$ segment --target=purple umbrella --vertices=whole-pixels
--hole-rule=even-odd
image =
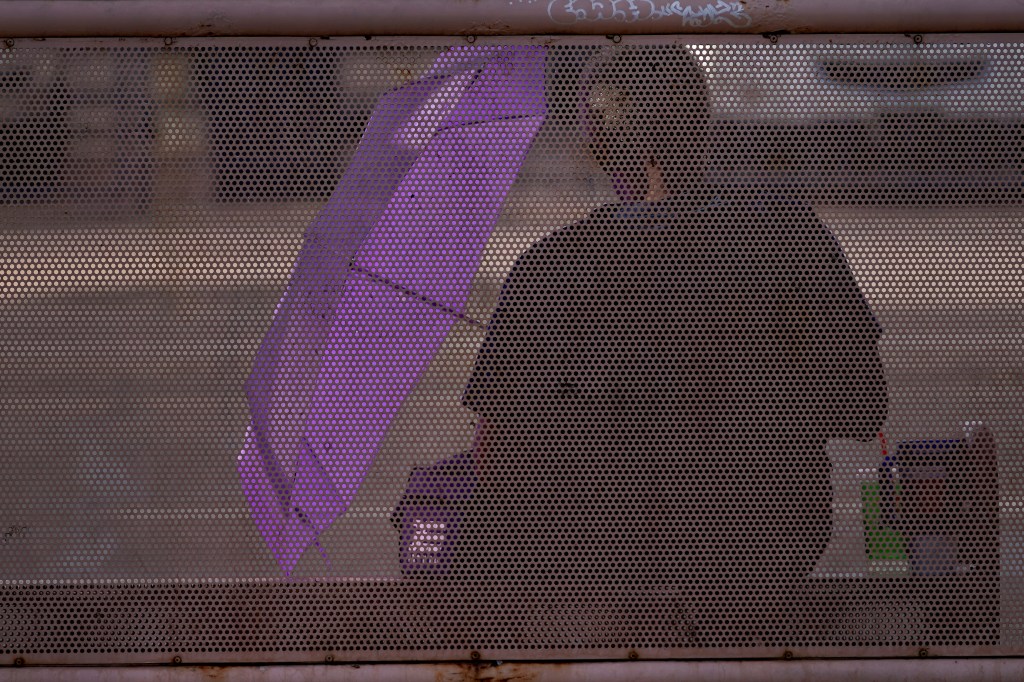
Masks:
[[[331,200],[312,224],[272,324],[259,349],[246,387],[252,421],[238,467],[254,519],[284,573],[289,575],[305,550],[347,509],[372,464],[389,425],[463,310],[483,249],[497,221],[509,189],[545,116],[543,48],[473,46],[453,49],[440,56],[426,77],[382,97],[368,124],[361,143]]]

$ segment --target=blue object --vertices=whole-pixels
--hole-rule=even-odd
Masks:
[[[906,537],[912,574],[922,576],[950,575],[956,572],[957,560],[957,540],[945,527],[949,500],[952,493],[950,473],[958,462],[962,463],[968,444],[964,439],[927,439],[899,442],[894,454],[885,457],[879,469],[879,486],[882,524]]]

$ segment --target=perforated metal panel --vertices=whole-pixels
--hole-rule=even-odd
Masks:
[[[699,39],[336,40],[18,41],[0,52],[0,446],[0,662],[369,660],[483,658],[713,657],[807,655],[1024,654],[1022,474],[1024,247],[1024,47],[1016,37],[753,38]]]

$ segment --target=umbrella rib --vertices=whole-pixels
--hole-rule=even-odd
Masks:
[[[527,114],[514,114],[503,116],[498,116],[484,120],[471,119],[469,123],[443,124],[438,127],[437,132],[445,132],[461,128],[465,128],[485,124],[514,122],[538,117],[542,115],[534,112]]]
[[[405,286],[401,285],[362,266],[351,262],[350,267],[352,271],[359,273],[372,281],[383,285],[405,296],[415,299],[452,316],[461,321],[483,328],[488,327],[485,323],[454,308],[436,301]]]

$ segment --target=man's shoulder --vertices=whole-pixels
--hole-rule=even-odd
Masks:
[[[607,237],[608,231],[614,228],[612,224],[614,220],[614,204],[600,207],[587,215],[584,219],[556,229],[535,242],[522,253],[517,260],[517,267],[525,267],[557,257],[566,252],[578,252],[588,245]]]
[[[603,243],[613,236],[640,234],[646,231],[659,231],[685,222],[686,217],[707,204],[705,199],[698,205],[694,201],[681,199],[658,202],[610,203],[595,208],[580,220],[555,230],[533,244],[526,253],[542,254],[564,248],[577,248],[593,243]]]
[[[686,240],[686,236],[723,241],[735,240],[748,241],[752,236],[767,246],[818,248],[833,248],[835,239],[831,231],[819,220],[812,207],[799,199],[777,192],[761,189],[725,187],[715,188],[657,202],[613,203],[600,206],[579,221],[555,230],[530,246],[517,260],[516,269],[520,271],[549,267],[571,261],[579,267],[595,256],[603,261],[617,245],[623,248],[665,248],[675,241]]]

